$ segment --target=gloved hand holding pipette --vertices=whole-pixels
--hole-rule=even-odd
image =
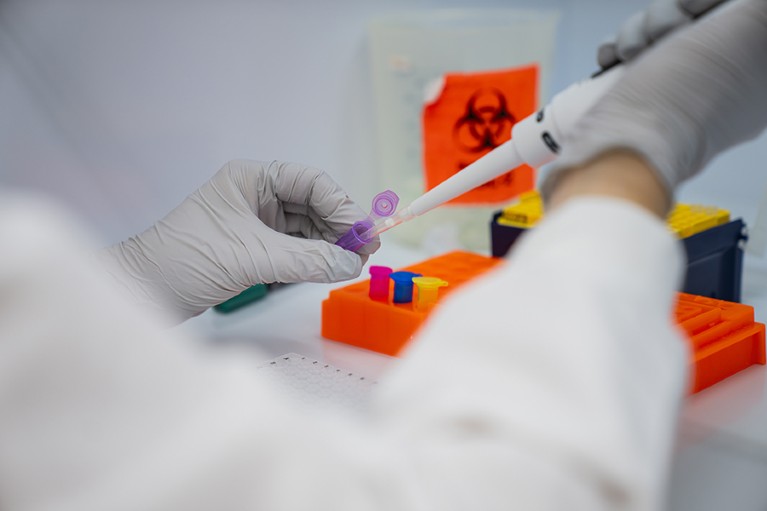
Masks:
[[[574,123],[621,77],[624,71],[621,65],[595,78],[575,83],[556,96],[549,105],[514,125],[510,139],[416,199],[406,207],[401,209],[393,216],[381,219],[365,234],[369,239],[393,227],[431,210],[466,192],[491,180],[525,163],[535,167],[543,165],[556,158],[561,149],[562,140],[573,128]]]
[[[137,302],[150,309],[169,309],[182,321],[226,300],[257,283],[330,282],[349,279],[358,276],[367,257],[380,246],[376,239],[353,253],[334,245],[335,241],[365,214],[324,171],[292,163],[237,160],[228,163],[208,182],[148,230],[104,251],[101,257],[109,271]]]
[[[565,170],[576,167],[609,150],[625,149],[637,154],[651,164],[670,197],[678,184],[699,172],[711,159],[726,149],[761,134],[767,124],[767,102],[763,99],[767,84],[767,3],[761,0],[730,0],[692,24],[681,29],[674,39],[657,43],[658,50],[641,54],[623,66],[627,69],[618,84],[606,92],[590,111],[581,118],[563,142],[563,152],[542,186],[543,195],[548,197]],[[617,41],[643,38],[624,35]],[[631,24],[623,29],[630,30]]]

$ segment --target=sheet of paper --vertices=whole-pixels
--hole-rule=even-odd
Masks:
[[[359,412],[364,411],[369,400],[370,393],[376,382],[366,377],[312,358],[289,352],[259,366],[259,372],[279,382],[283,387],[289,396],[303,405],[323,407],[336,407]]]

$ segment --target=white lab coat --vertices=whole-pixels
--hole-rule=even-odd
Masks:
[[[609,199],[580,199],[552,214],[520,243],[508,264],[458,293],[443,306],[393,371],[378,386],[371,413],[364,418],[309,412],[292,406],[244,360],[210,354],[203,345],[140,314],[110,287],[83,249],[83,237],[59,210],[29,197],[4,196],[0,203],[0,507],[3,511],[292,510],[545,510],[656,509],[662,506],[678,408],[686,386],[686,346],[670,319],[682,263],[681,251],[662,223],[632,205]]]

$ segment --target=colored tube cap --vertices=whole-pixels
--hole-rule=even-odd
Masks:
[[[418,290],[418,297],[416,301],[416,309],[420,311],[425,311],[433,307],[437,300],[439,287],[444,287],[448,285],[448,282],[442,279],[434,277],[415,277],[412,279]]]
[[[398,271],[390,274],[390,278],[394,281],[394,292],[393,303],[408,303],[412,302],[413,286],[413,277],[420,277],[422,274],[406,271]]]
[[[399,202],[399,198],[396,193],[390,190],[386,190],[376,195],[373,200],[372,205],[371,216],[384,217],[390,216],[394,213]]]
[[[427,277],[417,276],[412,279],[419,289],[435,289],[447,286],[448,282],[442,279],[435,277]]]
[[[389,276],[393,271],[391,267],[373,265],[368,269],[371,276],[369,291],[369,297],[374,300],[388,301],[389,293]]]

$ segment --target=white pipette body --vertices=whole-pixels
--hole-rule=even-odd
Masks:
[[[547,106],[512,126],[512,138],[416,199],[408,206],[373,226],[365,235],[372,237],[430,210],[525,163],[537,167],[554,160],[561,149],[562,140],[571,132],[579,118],[596,103],[603,94],[612,87],[624,72],[624,66],[617,66],[594,77],[579,81],[557,94]]]

